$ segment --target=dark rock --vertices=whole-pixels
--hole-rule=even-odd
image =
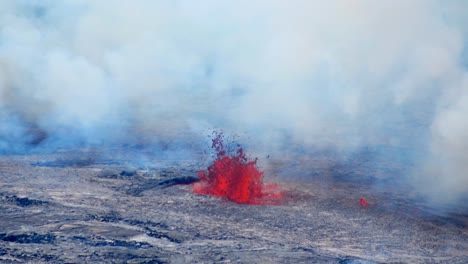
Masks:
[[[127,194],[135,196],[141,195],[142,192],[152,189],[154,190],[161,189],[176,185],[183,184],[181,185],[187,184],[191,184],[196,182],[200,180],[199,179],[198,177],[189,176],[185,176],[183,177],[179,177],[173,178],[166,180],[154,180],[152,179],[145,182],[138,186],[127,190]]]
[[[132,171],[124,170],[120,172],[120,176],[125,176],[123,177],[131,176],[135,176],[137,172],[136,171]]]
[[[17,234],[7,234],[3,233],[5,234],[0,234],[0,240],[10,242],[26,244],[27,243],[32,243],[41,244],[54,243],[56,238],[54,235],[50,234],[39,234],[35,233]]]
[[[59,159],[51,161],[35,162],[32,163],[33,166],[50,167],[56,167],[60,168],[71,167],[83,167],[88,166],[94,164],[95,160],[90,158],[86,158],[84,159],[75,159],[67,160]]]
[[[18,197],[15,195],[11,196],[6,196],[5,199],[6,200],[10,202],[12,202],[19,206],[23,207],[39,205],[44,205],[49,203],[46,201],[37,200],[28,198],[26,197],[22,198]]]

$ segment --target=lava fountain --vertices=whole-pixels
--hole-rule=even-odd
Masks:
[[[216,160],[205,170],[198,171],[199,182],[195,183],[193,189],[195,193],[200,194],[212,195],[226,198],[237,203],[248,204],[265,204],[278,205],[283,199],[284,193],[279,190],[279,184],[266,184],[263,182],[264,178],[264,173],[257,168],[257,158],[253,159],[249,159],[242,148],[237,143],[234,150],[228,150],[224,143],[223,133],[214,133],[212,140],[212,147],[216,152]]]

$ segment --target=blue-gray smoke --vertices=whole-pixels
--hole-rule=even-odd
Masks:
[[[11,153],[31,148],[42,148],[66,145],[119,143],[149,140],[159,142],[188,138],[213,128],[246,133],[251,141],[268,153],[274,153],[289,144],[298,145],[306,149],[335,149],[339,151],[350,151],[369,146],[386,146],[411,149],[417,154],[418,169],[414,172],[412,182],[436,201],[453,202],[466,195],[468,188],[468,77],[467,67],[468,2],[460,0],[434,1],[423,0],[405,1],[340,0],[332,1],[291,0],[185,1],[120,0],[112,1],[76,0],[19,1],[0,1],[0,153]]]

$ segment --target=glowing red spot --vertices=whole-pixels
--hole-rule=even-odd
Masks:
[[[364,207],[369,205],[369,203],[364,199],[362,198],[361,197],[359,202],[361,206],[365,206]]]
[[[205,170],[198,171],[199,182],[195,183],[193,189],[195,193],[212,195],[220,197],[225,197],[237,203],[254,204],[277,204],[283,199],[283,193],[278,191],[278,185],[274,184],[263,184],[263,173],[257,167],[257,159],[249,160],[240,146],[236,145],[237,149],[231,157],[223,144],[223,133],[215,133],[212,142],[212,146],[216,151],[216,160]]]

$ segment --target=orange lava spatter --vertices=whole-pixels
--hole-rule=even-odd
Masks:
[[[369,204],[364,198],[360,198],[360,205],[364,207],[369,205]]]
[[[200,194],[214,195],[220,197],[225,197],[234,202],[246,204],[278,204],[283,198],[283,193],[278,191],[278,185],[274,184],[264,184],[263,181],[264,174],[257,167],[257,159],[249,160],[243,150],[238,144],[234,155],[230,155],[224,146],[222,133],[215,133],[215,137],[212,140],[212,146],[216,151],[216,160],[205,170],[198,171],[199,182],[195,183],[193,189],[195,193]]]

